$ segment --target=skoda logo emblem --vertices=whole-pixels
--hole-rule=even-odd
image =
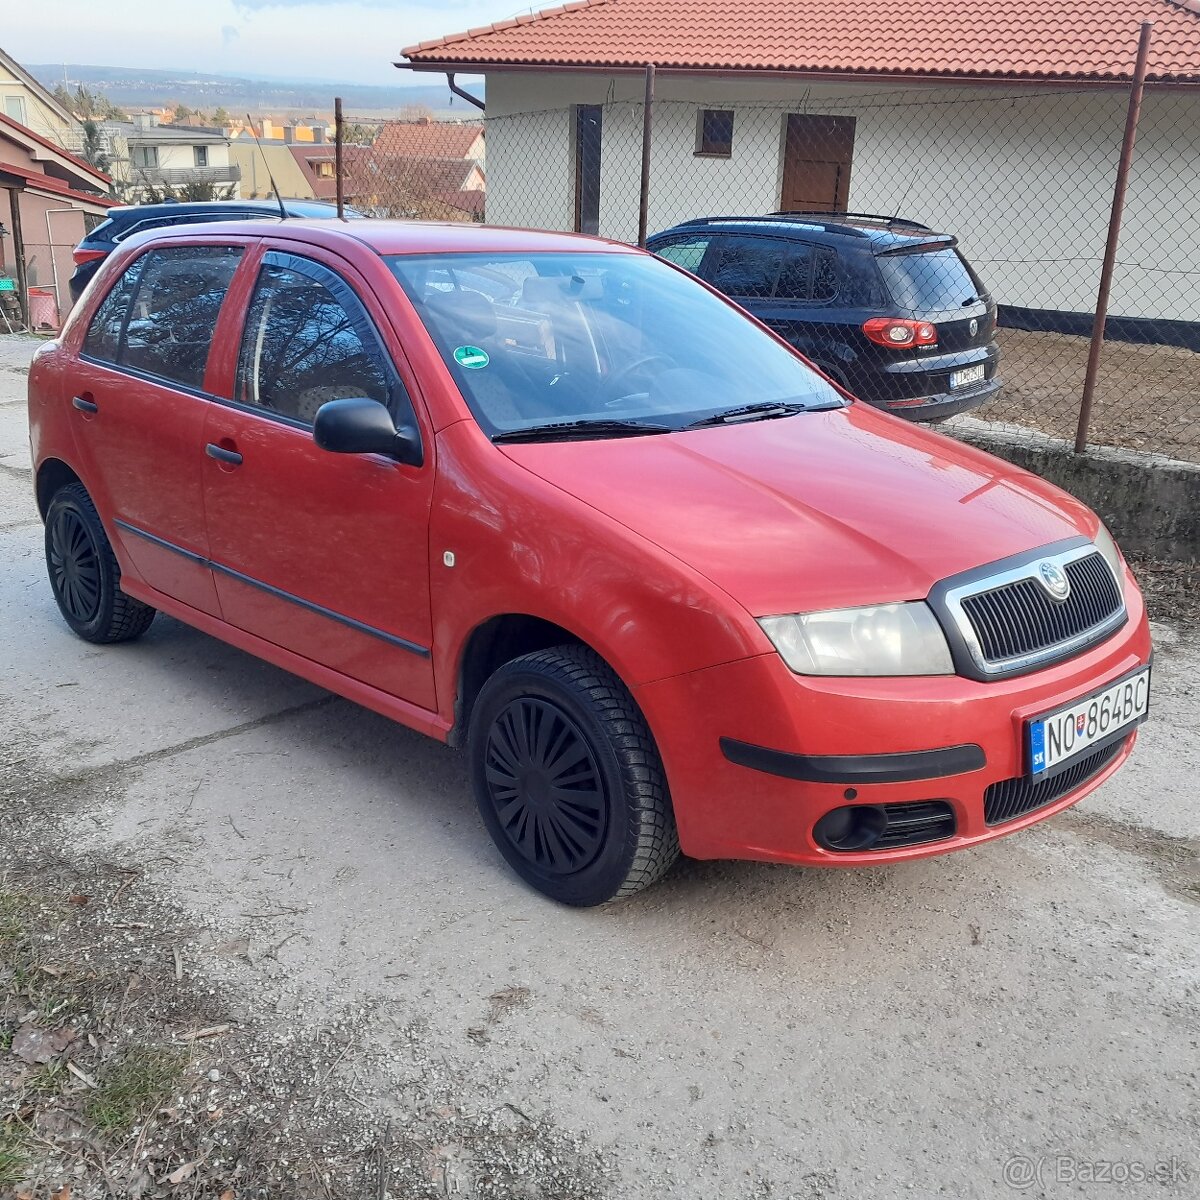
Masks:
[[[969,324],[969,333],[972,338],[978,333],[979,326],[978,319],[972,318]]]
[[[1038,568],[1040,579],[1043,585],[1052,598],[1058,601],[1063,601],[1067,599],[1070,593],[1070,583],[1063,571],[1054,563],[1050,561],[1043,561]]]

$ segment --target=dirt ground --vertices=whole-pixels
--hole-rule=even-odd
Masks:
[[[0,987],[0,1196],[52,1200],[875,1200],[945,1196],[958,1200],[1194,1197],[1200,1177],[1200,816],[1194,798],[1200,762],[1200,629],[1174,615],[1189,578],[1151,566],[1157,615],[1153,714],[1123,772],[1068,814],[977,850],[894,867],[842,872],[684,861],[659,885],[628,902],[586,912],[556,907],[530,892],[506,870],[476,816],[460,755],[161,616],[141,642],[102,649],[74,639],[58,616],[44,579],[41,525],[32,506],[19,364],[6,371],[0,354]]]
[[[1088,442],[1154,452],[1188,461],[1200,461],[1200,355],[1187,349],[1106,341],[1094,397]],[[973,414],[979,418],[1015,423],[1074,440],[1089,346],[1087,337],[1000,328],[996,337],[1004,356],[999,369],[1004,385],[998,397]]]

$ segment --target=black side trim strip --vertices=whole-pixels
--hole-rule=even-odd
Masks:
[[[355,630],[381,640],[424,658],[430,657],[431,652],[429,648],[407,640],[283,590],[204,557],[116,518],[114,524],[124,530],[200,565]]]
[[[114,519],[114,524],[123,530],[150,542],[162,548],[177,554],[198,565],[206,567],[212,566],[207,558],[148,532],[119,519]]]
[[[827,784],[862,785],[917,781],[957,775],[981,769],[986,765],[986,755],[980,746],[972,744],[915,752],[844,756],[817,756],[796,754],[762,747],[722,736],[719,742],[724,756],[735,764],[781,777],[801,781]]]

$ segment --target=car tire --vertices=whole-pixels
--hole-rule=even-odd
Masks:
[[[467,746],[475,795],[484,822],[502,855],[521,878],[551,899],[573,906],[593,906],[633,894],[663,877],[679,855],[678,835],[662,761],[644,718],[620,679],[598,655],[583,646],[565,645],[527,654],[502,666],[485,683],[472,709]]]
[[[51,588],[62,615],[74,632],[88,642],[104,644],[133,640],[144,633],[155,617],[157,610],[123,593],[120,588],[121,571],[92,499],[80,482],[65,485],[54,494],[47,509],[45,527],[45,554]]]

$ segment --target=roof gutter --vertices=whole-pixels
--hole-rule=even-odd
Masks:
[[[1117,76],[1107,77],[1061,76],[934,74],[887,72],[766,69],[760,68],[698,68],[660,65],[655,67],[657,75],[737,80],[758,79],[839,83],[863,83],[933,87],[963,86],[976,87],[1042,87],[1128,90],[1132,78]],[[393,63],[399,69],[420,72],[445,73],[451,79],[456,72],[483,75],[494,73],[538,73],[644,77],[645,66],[619,65],[512,63],[432,61]],[[1149,77],[1147,83],[1156,87],[1187,90],[1200,90],[1200,76],[1183,79]],[[483,106],[475,97],[463,96],[468,100]],[[452,85],[451,90],[464,95]]]
[[[448,87],[451,92],[482,110],[486,108],[485,102],[480,100],[476,97],[458,86],[455,82],[455,72],[447,70],[446,74]],[[394,64],[399,66],[402,64]]]

